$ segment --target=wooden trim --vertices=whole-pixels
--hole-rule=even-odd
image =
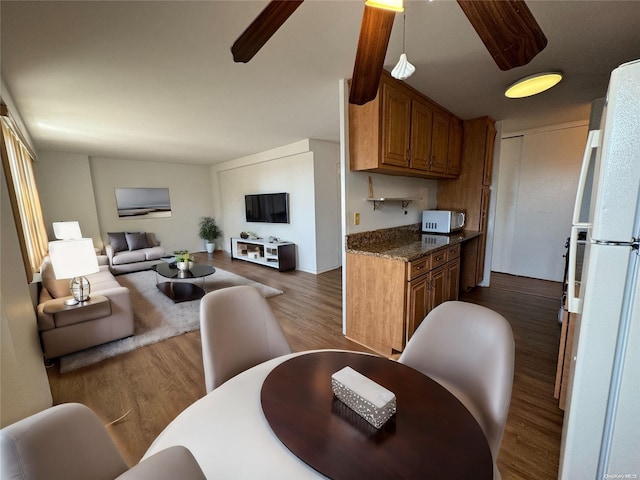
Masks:
[[[37,156],[35,152],[27,140],[22,133],[6,104],[0,101],[0,116],[5,117],[7,120],[11,129],[18,138],[19,140],[27,150],[34,161],[36,160]]]

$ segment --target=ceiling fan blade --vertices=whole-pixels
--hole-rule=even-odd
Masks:
[[[547,46],[547,39],[527,6],[523,0],[457,0],[462,9],[496,63],[502,71],[527,64]]]
[[[376,97],[388,45],[395,15],[394,11],[386,10],[365,5],[356,55],[350,90],[349,103],[362,105],[372,100]]]
[[[284,23],[295,10],[299,7],[303,0],[275,0],[270,2],[256,18],[238,38],[231,47],[231,51],[235,62],[240,62],[245,63],[252,59],[254,55],[258,52],[271,37]]]

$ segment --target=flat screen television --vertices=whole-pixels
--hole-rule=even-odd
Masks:
[[[289,204],[288,193],[273,193],[269,194],[259,194],[245,195],[245,200],[246,222],[252,222],[279,223],[289,223]]]

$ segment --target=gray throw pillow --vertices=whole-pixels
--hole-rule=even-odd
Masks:
[[[129,251],[148,248],[149,246],[147,239],[146,233],[126,233],[125,236]]]
[[[109,241],[112,247],[114,252],[125,251],[129,249],[125,236],[125,232],[111,232],[113,233],[108,233]]]

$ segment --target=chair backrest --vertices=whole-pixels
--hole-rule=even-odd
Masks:
[[[0,431],[0,450],[1,456],[0,479],[7,480],[148,480],[161,478],[187,480],[206,480],[205,476],[196,460],[186,447],[176,446],[165,449],[153,455],[129,469],[99,417],[88,407],[75,403],[68,403],[49,408],[6,427]]]
[[[70,403],[52,407],[17,422],[2,429],[0,435],[2,462],[0,477],[4,480],[76,480],[90,479],[99,480],[112,480],[126,471],[128,467],[99,418],[92,410],[81,404]]]
[[[255,288],[248,286],[235,286],[211,292],[202,297],[200,309],[200,321],[206,390],[209,392],[239,373],[258,364],[281,355],[291,353],[291,349],[281,328],[268,303]]]
[[[406,346],[399,361],[416,369],[445,386],[471,410],[484,432],[495,460],[501,444],[510,403],[513,379],[515,348],[511,327],[505,318],[490,309],[474,304],[456,301],[450,301],[439,305],[427,315]]]

